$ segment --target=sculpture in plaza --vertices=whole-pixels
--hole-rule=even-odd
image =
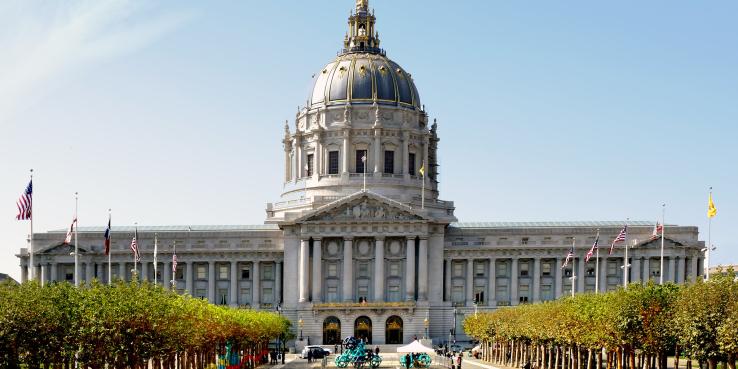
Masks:
[[[374,368],[378,368],[382,361],[382,357],[375,353],[370,349],[365,348],[364,341],[351,336],[344,339],[343,343],[344,349],[343,353],[336,357],[335,362],[337,367],[342,368],[346,368],[350,363],[355,368],[361,368],[367,366]]]

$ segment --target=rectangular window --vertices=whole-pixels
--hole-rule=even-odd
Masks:
[[[529,301],[530,297],[529,292],[530,294],[529,285],[525,284],[523,284],[519,286],[519,302],[522,303],[526,303]]]
[[[399,281],[394,281],[396,282],[389,282],[391,283],[388,287],[388,295],[387,297],[389,302],[396,302],[401,301],[401,291],[399,283]]]
[[[251,290],[249,287],[245,287],[240,289],[240,303],[243,304],[250,304],[251,300]]]
[[[452,301],[455,302],[462,302],[465,300],[464,293],[464,286],[462,285],[454,285],[452,289]]]
[[[613,260],[611,258],[607,265],[607,275],[613,276],[618,274],[618,264]]]
[[[507,277],[508,275],[508,266],[507,262],[498,262],[496,266],[496,276],[499,277]]]
[[[250,279],[250,268],[246,267],[242,267],[241,272],[241,279],[246,280]]]
[[[326,290],[326,297],[328,302],[334,302],[338,301],[338,287],[334,285],[329,285]]]
[[[463,277],[463,264],[459,262],[455,262],[452,266],[453,272],[453,276],[456,277]]]
[[[197,265],[196,270],[197,272],[196,279],[207,279],[207,269],[205,265]]]
[[[227,305],[228,303],[228,291],[227,287],[226,289],[220,288],[222,289],[218,289],[217,296],[217,304],[222,305]]]
[[[495,297],[498,302],[505,301],[509,301],[509,296],[508,281],[506,280],[501,280],[497,279],[496,282]]]
[[[529,262],[525,261],[527,262],[521,262],[519,266],[519,275],[524,277],[529,276]]]
[[[229,267],[226,265],[220,265],[218,268],[218,279],[223,280],[228,280],[229,278],[228,274],[229,272]]]
[[[521,244],[524,245],[528,245],[529,241],[529,238],[528,237],[524,237],[523,239],[522,237]]]
[[[307,157],[306,167],[306,171],[305,175],[309,177],[313,175],[313,165],[314,159],[313,161],[314,155],[312,154],[308,154]]]
[[[328,170],[328,174],[338,174],[339,172],[339,152],[337,151],[330,151],[328,154],[329,158],[328,163],[329,165]]]
[[[389,150],[385,150],[384,155],[384,173],[391,174],[395,173],[394,172],[394,151]]]
[[[475,302],[480,305],[486,303],[485,296],[485,294],[486,286],[475,286],[474,289],[474,302]]]
[[[206,290],[201,288],[199,288],[195,290],[195,295],[194,297],[202,299],[205,299],[206,297]]]
[[[396,262],[394,262],[390,264],[389,271],[389,275],[399,277],[400,275],[400,264]]]
[[[267,302],[265,303],[270,303],[274,302],[273,291],[274,290],[270,287],[266,287],[262,289],[262,301]]]
[[[408,173],[411,175],[415,175],[416,173],[415,157],[415,153],[409,153],[408,156]]]
[[[336,263],[332,263],[327,265],[327,276],[330,277],[337,277],[337,265]]]
[[[263,265],[263,273],[262,280],[272,280],[274,279],[273,266],[272,264],[265,264],[267,265]]]
[[[550,285],[542,285],[541,288],[541,299],[544,301],[548,301],[553,300],[552,286]]]
[[[369,267],[368,263],[359,263],[358,268],[359,276],[362,277],[369,277]]]
[[[485,271],[486,264],[483,262],[476,262],[474,265],[475,271],[475,275],[478,276],[483,276],[486,274]]]
[[[184,280],[185,278],[185,268],[187,268],[187,266],[183,265],[182,266],[178,265],[176,272],[176,280]]]
[[[542,269],[541,271],[543,276],[549,276],[551,275],[552,267],[552,263],[550,262],[544,262],[540,265],[542,265]]]
[[[367,152],[366,150],[356,150],[355,163],[356,173],[364,173],[365,171],[365,165],[368,161]]]

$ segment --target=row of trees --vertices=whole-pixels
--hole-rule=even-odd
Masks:
[[[216,354],[225,354],[225,346],[242,354],[245,366],[253,367],[268,348],[268,341],[289,333],[289,321],[273,313],[234,309],[210,304],[202,300],[180,295],[153,284],[134,282],[106,285],[95,282],[86,287],[77,288],[65,282],[43,286],[33,282],[18,285],[9,283],[0,284],[0,367],[17,368],[24,363],[29,369],[42,368],[72,368],[75,360],[85,368],[144,368],[150,364],[157,368],[203,369],[216,361]]]
[[[706,282],[701,281],[688,285],[663,284],[630,285],[625,289],[599,294],[582,294],[550,302],[499,309],[493,312],[469,317],[464,322],[465,332],[482,342],[482,348],[484,359],[503,365],[519,367],[529,362],[538,368],[553,369],[599,369],[605,366],[609,369],[667,368],[667,355],[676,354],[676,368],[680,355],[707,364],[708,369],[716,369],[717,362],[723,362],[731,369],[735,369],[735,361],[738,354],[738,285],[731,270],[728,275],[719,275]],[[686,367],[691,369],[691,360],[687,360]]]

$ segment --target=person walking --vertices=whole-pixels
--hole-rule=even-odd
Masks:
[[[308,349],[307,357],[308,363],[311,363],[312,361],[313,355],[312,350]]]
[[[460,352],[457,357],[456,359],[457,365],[457,369],[461,369],[462,363],[462,353]]]
[[[375,355],[379,355],[380,350],[379,346],[375,346]]]

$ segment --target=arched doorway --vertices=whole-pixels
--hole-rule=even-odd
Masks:
[[[342,340],[340,336],[341,327],[341,323],[339,319],[333,316],[330,316],[324,320],[323,327],[323,345],[329,345],[340,344]]]
[[[396,316],[391,316],[386,320],[385,335],[385,344],[403,344],[403,321],[400,317]]]
[[[371,319],[365,316],[361,316],[355,320],[354,329],[354,336],[358,339],[363,339],[365,343],[370,344],[372,343],[372,323]]]

